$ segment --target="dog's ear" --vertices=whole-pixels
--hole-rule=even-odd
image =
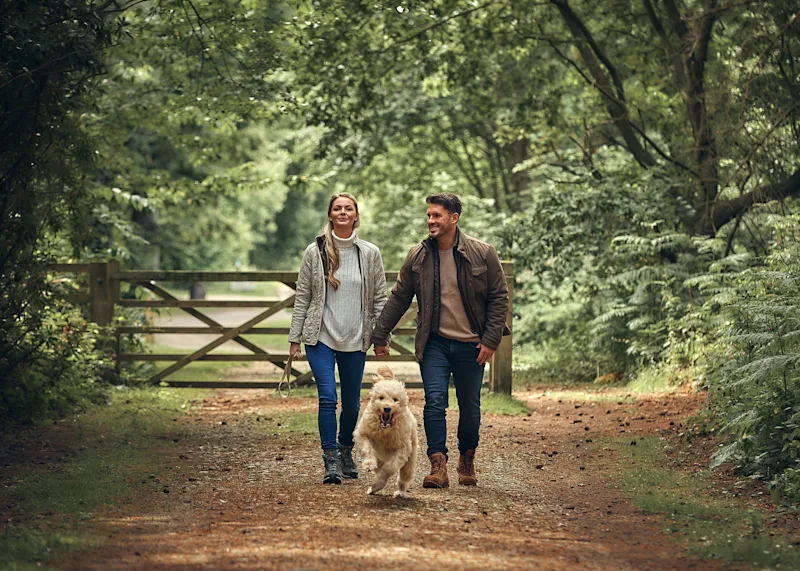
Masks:
[[[385,365],[381,365],[377,371],[379,375],[386,379],[391,380],[396,380],[393,372],[389,367]]]

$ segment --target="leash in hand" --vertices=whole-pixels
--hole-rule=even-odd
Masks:
[[[291,376],[292,364],[294,356],[293,354],[289,354],[284,370],[283,374],[279,382],[278,389],[279,394],[283,398],[289,398],[291,391]],[[283,388],[284,383],[288,386],[284,395]]]

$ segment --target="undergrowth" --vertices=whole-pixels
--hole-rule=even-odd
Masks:
[[[639,439],[633,447],[629,439],[609,439],[605,445],[620,454],[618,480],[621,488],[636,506],[664,517],[665,529],[674,535],[675,539],[686,544],[690,552],[704,558],[713,558],[760,567],[800,568],[800,550],[792,547],[793,537],[767,534],[762,527],[765,515],[759,508],[744,505],[742,500],[711,493],[711,471],[706,469],[691,473],[665,459],[665,443],[657,438]]]

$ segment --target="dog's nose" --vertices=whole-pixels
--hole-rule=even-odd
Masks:
[[[390,407],[386,406],[385,406],[383,410],[386,413],[391,413],[392,409]]]

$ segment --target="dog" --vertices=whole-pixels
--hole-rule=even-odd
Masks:
[[[395,379],[391,370],[386,367],[381,367],[373,378],[374,383],[369,396],[369,401],[358,422],[354,434],[365,468],[376,472],[375,480],[366,493],[370,495],[375,494],[385,487],[390,477],[397,473],[397,490],[393,493],[394,497],[407,497],[417,459],[418,444],[417,421],[408,407],[409,399],[403,383]]]

